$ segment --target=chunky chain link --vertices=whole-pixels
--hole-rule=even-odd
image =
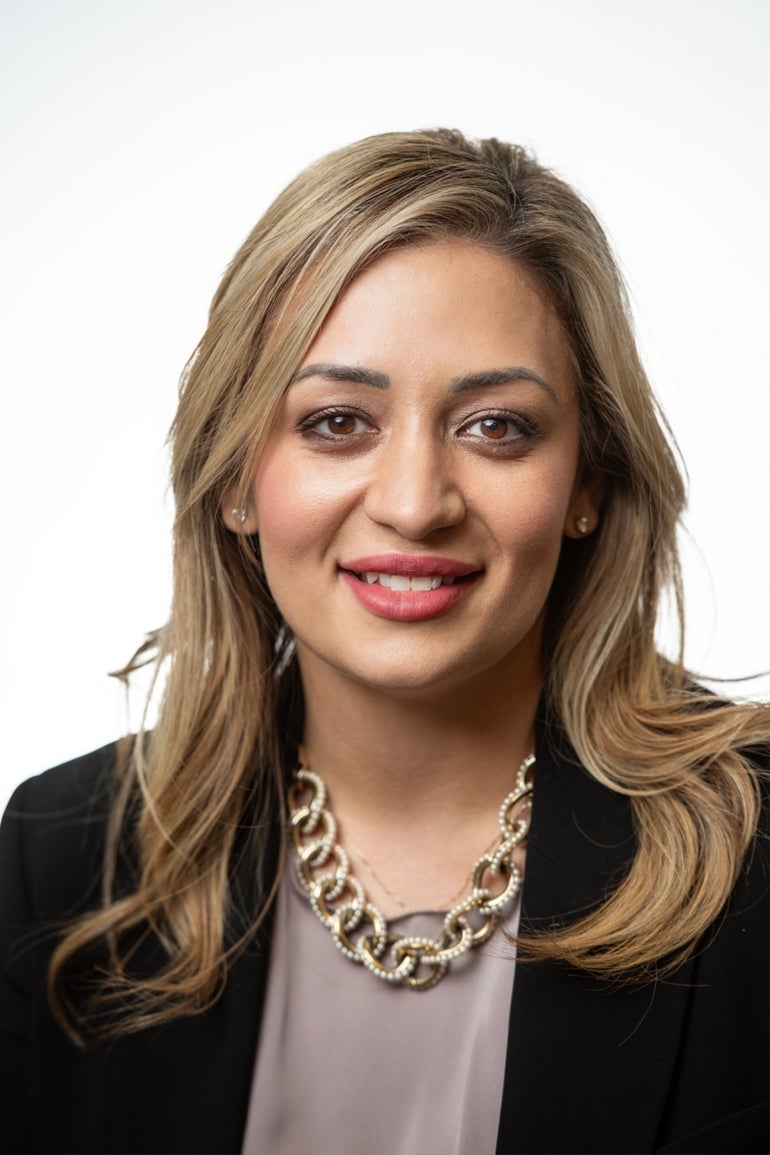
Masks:
[[[297,768],[289,791],[290,822],[297,876],[317,917],[328,928],[338,949],[351,961],[361,964],[381,980],[416,990],[427,990],[443,978],[452,962],[489,939],[497,925],[500,913],[509,905],[521,887],[522,876],[512,857],[516,848],[525,842],[529,830],[533,787],[529,771],[535,761],[534,753],[525,759],[519,770],[514,788],[506,797],[499,810],[500,839],[496,848],[480,857],[473,867],[469,894],[446,914],[441,931],[436,938],[400,936],[391,932],[381,911],[367,899],[360,882],[350,873],[349,857],[337,841],[337,825],[331,810],[326,807],[326,788],[322,778],[302,765]]]

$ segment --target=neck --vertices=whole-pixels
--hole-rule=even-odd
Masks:
[[[306,710],[304,744],[307,760],[334,792],[339,803],[358,803],[363,810],[374,806],[383,815],[393,812],[402,821],[404,796],[408,796],[411,809],[419,808],[424,801],[435,807],[438,790],[448,805],[462,806],[466,814],[487,798],[498,798],[512,780],[523,758],[533,750],[534,721],[541,690],[540,676],[517,677],[517,671],[496,670],[460,687],[423,693],[393,692],[332,676],[305,660],[302,665]]]
[[[449,803],[471,810],[487,796],[497,798],[502,787],[511,781],[521,761],[533,748],[534,721],[539,694],[535,691],[503,717],[485,710],[486,703],[465,698],[450,709],[426,710],[407,701],[388,700],[377,694],[376,709],[362,710],[361,695],[356,695],[356,710],[335,694],[334,703],[318,710],[318,703],[307,708],[304,746],[308,758],[340,800],[357,801],[365,810],[374,804],[384,816],[390,811],[403,818],[403,799],[407,795],[413,810],[428,801],[434,807],[438,789]],[[339,722],[344,718],[356,718],[355,728]]]
[[[456,689],[415,694],[390,692],[332,675],[328,666],[317,667],[311,655],[300,655],[306,708],[304,747],[307,767],[320,775],[328,788],[330,805],[338,821],[341,840],[357,867],[373,868],[385,885],[384,891],[369,877],[364,879],[369,892],[373,890],[386,913],[399,913],[388,892],[396,892],[412,910],[440,905],[448,892],[461,885],[472,863],[496,837],[498,807],[513,787],[520,764],[534,749],[534,721],[541,688],[540,677],[518,677],[516,671],[498,670]]]

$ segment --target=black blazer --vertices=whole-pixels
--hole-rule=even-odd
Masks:
[[[113,747],[108,747],[26,782],[15,794],[3,824],[0,851],[2,954],[0,1090],[4,1100],[1,1146],[11,1152],[239,1153],[243,1136],[269,956],[266,931],[233,963],[224,995],[209,1011],[83,1051],[74,1047],[52,1019],[43,990],[51,939],[29,931],[97,903]],[[694,957],[668,979],[634,989],[615,989],[554,964],[518,962],[510,1015],[509,1038],[497,1151],[503,1153],[624,1153],[641,1152],[746,1153],[767,1151],[768,1021],[767,845],[758,841],[743,871],[728,910]],[[572,914],[597,902],[622,874],[635,844],[627,800],[601,787],[576,764],[567,749],[553,749],[541,727],[538,742],[537,787],[523,896],[523,918],[534,921]]]

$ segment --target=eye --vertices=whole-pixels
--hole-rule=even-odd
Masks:
[[[503,440],[509,432],[509,422],[503,418],[495,417],[488,417],[479,420],[466,427],[467,432],[490,439],[497,440]]]
[[[348,413],[339,413],[334,415],[323,418],[316,427],[322,431],[337,434],[347,435],[359,431],[358,426],[363,424],[359,419]]]
[[[540,430],[529,420],[518,414],[504,413],[487,413],[466,422],[460,429],[460,433],[477,441],[487,442],[491,445],[506,446],[523,446],[532,442],[540,436]]]
[[[368,421],[356,413],[338,409],[330,409],[308,415],[299,425],[300,432],[304,435],[323,439],[328,441],[341,440],[372,431],[372,426]]]

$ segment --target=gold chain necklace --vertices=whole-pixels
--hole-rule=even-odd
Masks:
[[[335,817],[326,806],[326,786],[320,777],[301,764],[297,767],[289,790],[290,822],[297,877],[321,923],[328,928],[336,947],[351,961],[364,965],[372,974],[386,982],[426,991],[445,976],[451,962],[488,940],[497,926],[499,913],[508,906],[521,887],[522,875],[513,860],[513,851],[526,840],[529,829],[533,788],[529,771],[535,761],[534,753],[525,759],[518,772],[514,788],[504,799],[497,818],[501,832],[496,850],[479,858],[473,867],[468,895],[449,911],[436,938],[400,936],[390,931],[386,919],[375,905],[368,901],[359,881],[351,874],[347,854],[336,840],[337,829]],[[483,882],[500,878],[503,887],[495,894]],[[364,933],[368,922],[372,932]],[[358,939],[350,937],[359,930]]]

